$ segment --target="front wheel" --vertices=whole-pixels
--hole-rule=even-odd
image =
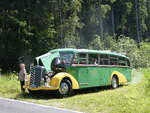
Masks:
[[[111,81],[111,85],[113,89],[115,89],[119,86],[119,82],[117,77],[115,76],[113,76]]]
[[[71,80],[65,79],[63,80],[62,81],[60,84],[58,92],[60,97],[63,97],[70,96],[72,92],[72,85],[70,81]]]

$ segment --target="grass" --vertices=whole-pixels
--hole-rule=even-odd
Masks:
[[[22,94],[21,94],[19,86],[19,81],[17,81],[17,79],[16,75],[1,77],[0,82],[0,97],[3,97],[15,99],[25,101],[41,104],[53,106],[75,110],[88,113],[150,113],[150,87],[150,71],[145,69],[146,70],[142,70],[145,76],[140,83],[136,84],[127,85],[114,90],[106,89],[93,91],[90,93],[91,91],[86,91],[85,93],[81,91],[79,94],[75,94],[74,96],[66,98],[58,99],[54,98],[50,96],[43,97],[41,96],[31,97],[28,93]]]

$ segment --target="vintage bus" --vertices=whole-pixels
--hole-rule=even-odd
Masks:
[[[32,65],[30,71],[30,76],[28,81],[26,81],[26,84],[25,89],[26,87],[29,91],[42,90],[52,90],[57,91],[59,95],[63,96],[70,95],[73,90],[78,89],[94,87],[103,86],[111,86],[112,88],[116,88],[120,85],[122,85],[131,81],[131,69],[130,65],[129,58],[124,55],[108,51],[89,50],[87,49],[77,49],[65,48],[63,49],[56,49],[52,50],[45,54],[35,58],[33,67]]]

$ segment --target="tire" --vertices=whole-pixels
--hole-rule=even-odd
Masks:
[[[119,87],[119,82],[117,77],[115,76],[113,76],[111,82],[111,86],[114,90],[115,89]]]
[[[71,95],[72,93],[72,85],[70,81],[71,80],[66,79],[62,80],[62,82],[60,84],[58,92],[58,96],[61,97],[66,97]]]

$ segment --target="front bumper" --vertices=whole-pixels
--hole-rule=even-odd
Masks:
[[[42,87],[32,88],[28,88],[26,89],[33,90],[58,90],[58,88],[50,86],[51,87]]]
[[[59,87],[58,83],[60,82],[56,79],[52,79],[48,85],[42,85],[38,87],[31,87],[30,84],[30,79],[27,81],[25,81],[25,86],[24,84],[23,88],[31,90],[58,90],[59,89],[58,85]]]

